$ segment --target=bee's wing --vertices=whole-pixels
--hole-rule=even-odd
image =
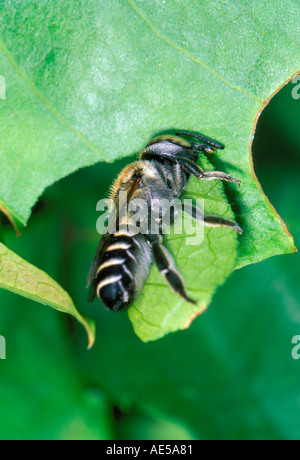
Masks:
[[[96,278],[98,267],[100,266],[101,260],[104,254],[109,243],[109,240],[111,236],[109,232],[103,234],[100,240],[88,277],[87,282],[87,288],[90,288],[88,299],[89,302],[91,302],[95,299],[96,295]],[[138,171],[133,179],[132,179],[126,184],[122,187],[122,195],[120,199],[115,202],[116,206],[114,211],[111,214],[109,219],[113,221],[118,222],[120,210],[118,206],[119,202],[121,202],[125,200],[130,201],[135,191],[138,187],[141,179],[141,175]]]

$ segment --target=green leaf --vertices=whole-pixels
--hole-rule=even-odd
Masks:
[[[90,349],[93,345],[95,340],[95,331],[93,322],[79,314],[68,294],[52,279],[45,273],[27,262],[18,256],[0,242],[0,288],[2,288],[23,296],[35,301],[51,307],[61,312],[70,314],[74,317],[85,327],[88,337],[88,345]]]
[[[107,2],[103,0],[41,3],[20,1],[2,4],[0,12],[0,69],[6,80],[6,101],[1,101],[1,151],[0,196],[8,212],[16,219],[25,224],[33,204],[48,185],[77,169],[102,160],[111,161],[141,149],[152,135],[159,131],[176,127],[202,131],[227,145],[223,160],[239,170],[244,183],[241,192],[235,195],[237,213],[245,229],[240,248],[240,265],[258,261],[275,254],[293,251],[293,242],[266,198],[251,170],[251,156],[249,150],[256,118],[264,104],[281,85],[299,70],[299,9],[294,1],[286,2],[284,8],[276,1],[262,3],[258,0],[247,5],[241,1],[225,4],[218,2],[155,2],[127,0]]]

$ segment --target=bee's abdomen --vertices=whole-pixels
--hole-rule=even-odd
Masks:
[[[117,311],[129,306],[133,301],[142,288],[148,275],[151,263],[151,249],[144,236],[139,234],[135,236],[128,234],[119,232],[112,236],[99,266],[96,279],[96,290],[98,298],[110,309]]]

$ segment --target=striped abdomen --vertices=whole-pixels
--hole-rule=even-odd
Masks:
[[[104,253],[97,271],[96,280],[96,292],[99,299],[110,309],[116,311],[129,306],[140,292],[148,276],[152,259],[151,248],[144,235],[140,234],[133,236],[129,233],[120,231],[110,237],[109,242]]]

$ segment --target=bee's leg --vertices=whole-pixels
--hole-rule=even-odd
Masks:
[[[186,159],[182,159],[181,163],[185,170],[196,177],[196,178],[201,179],[213,180],[217,179],[230,182],[234,182],[240,184],[241,181],[223,172],[219,171],[203,171],[202,168],[195,163],[187,161]]]
[[[214,153],[216,152],[216,148],[211,147],[204,144],[205,143],[200,143],[196,142],[198,143],[193,143],[192,146],[193,150],[195,150],[197,152],[201,151],[210,154],[210,153]]]
[[[243,232],[242,228],[235,222],[230,220],[225,219],[221,217],[212,215],[206,215],[204,218],[204,223],[206,226],[215,227],[225,226],[233,228],[241,235]]]
[[[213,180],[217,179],[240,184],[240,180],[237,179],[225,173],[218,171],[209,171],[205,172],[202,168],[195,163],[198,155],[195,155],[196,149],[190,151],[186,149],[185,152],[180,152],[180,154],[165,152],[160,152],[150,151],[150,147],[148,150],[143,153],[141,158],[145,160],[149,159],[164,158],[173,162],[177,162],[184,168],[186,172],[193,175],[199,179],[204,179]]]
[[[184,203],[182,205],[182,211],[191,216],[194,220],[198,220],[203,221],[204,225],[212,227],[216,227],[225,226],[233,228],[241,235],[243,231],[236,222],[226,219],[222,217],[211,215],[204,215],[203,210],[202,210],[196,206]]]
[[[187,295],[183,280],[176,267],[173,260],[172,256],[164,246],[163,243],[163,239],[161,235],[149,235],[148,238],[151,244],[154,258],[156,264],[160,272],[164,275],[165,279],[172,289],[183,298],[187,301],[191,303],[196,304],[197,302],[193,300]]]
[[[220,171],[208,171],[201,174],[203,175],[198,178],[203,179],[213,180],[218,179],[230,182],[234,182],[239,184],[239,186],[241,182],[240,180],[233,177]]]

